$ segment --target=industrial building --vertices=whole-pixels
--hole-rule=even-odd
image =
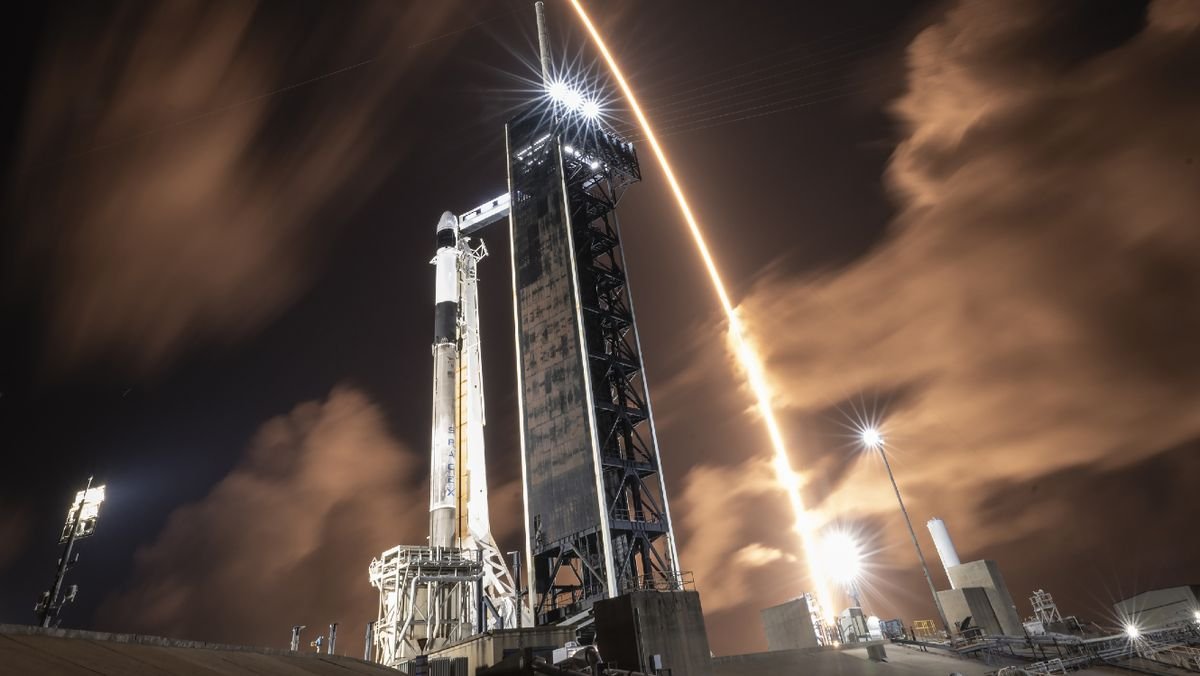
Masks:
[[[760,613],[764,627],[769,651],[775,651],[814,648],[818,646],[817,633],[813,622],[811,609],[805,597],[799,597],[781,604],[764,609]]]
[[[1025,632],[1015,604],[996,562],[988,559],[961,563],[944,522],[934,517],[927,524],[951,588],[937,593],[937,599],[949,629],[957,633],[970,630],[980,631],[985,635],[1021,636]]]
[[[979,560],[946,568],[952,589],[938,592],[938,596],[952,628],[979,627],[985,634],[1017,636],[1022,635],[1022,624],[1015,605],[996,562],[989,560]],[[971,621],[969,625],[963,626],[969,617]]]
[[[1114,603],[1113,607],[1116,617],[1122,622],[1136,627],[1142,631],[1183,624],[1200,622],[1200,585],[1185,585],[1180,586],[1149,590]]]

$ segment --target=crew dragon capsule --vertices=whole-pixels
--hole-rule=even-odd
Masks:
[[[457,331],[459,288],[458,258],[460,254],[458,246],[459,231],[457,215],[445,211],[438,222],[436,234],[437,250],[434,261],[436,270],[435,297],[435,318],[433,350],[434,364],[431,448],[430,547],[452,547],[456,545],[457,498],[457,451],[455,402],[459,356]]]

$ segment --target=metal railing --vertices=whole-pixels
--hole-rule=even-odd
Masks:
[[[625,580],[622,586],[622,592],[641,591],[678,591],[695,589],[694,574],[690,571],[685,571],[674,574],[657,573],[653,575],[634,576]]]

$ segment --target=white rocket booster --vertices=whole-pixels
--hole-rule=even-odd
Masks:
[[[477,263],[488,254],[481,241],[475,247],[467,235],[506,216],[509,208],[508,194],[504,194],[464,214],[443,213],[437,227],[435,266],[435,308],[433,402],[431,443],[430,546],[457,549],[475,554],[483,565],[482,593],[490,600],[489,627],[510,627],[533,623],[530,611],[519,602],[513,578],[490,530],[484,442],[484,404],[482,382],[482,361],[478,312]]]
[[[437,252],[434,261],[436,268],[435,303],[433,405],[431,444],[430,547],[456,547],[458,491],[456,410],[459,352],[457,332],[459,288],[458,255],[458,219],[453,213],[445,212],[439,221],[436,234]]]

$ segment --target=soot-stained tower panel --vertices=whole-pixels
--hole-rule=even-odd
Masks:
[[[680,583],[650,406],[643,377],[641,353],[625,274],[615,210],[623,188],[641,179],[634,146],[594,123],[534,108],[513,119],[506,128],[511,206],[510,217],[527,546],[530,590],[539,623],[557,622],[589,608],[594,601],[634,589],[677,589]]]
[[[552,539],[598,526],[600,510],[594,460],[593,435],[588,401],[584,351],[580,341],[577,280],[571,235],[565,211],[565,198],[557,158],[552,154],[522,177],[529,192],[513,207],[513,221],[521,226],[513,230],[514,267],[517,309],[524,447],[534,452],[525,454],[528,510],[535,517],[534,531]]]

